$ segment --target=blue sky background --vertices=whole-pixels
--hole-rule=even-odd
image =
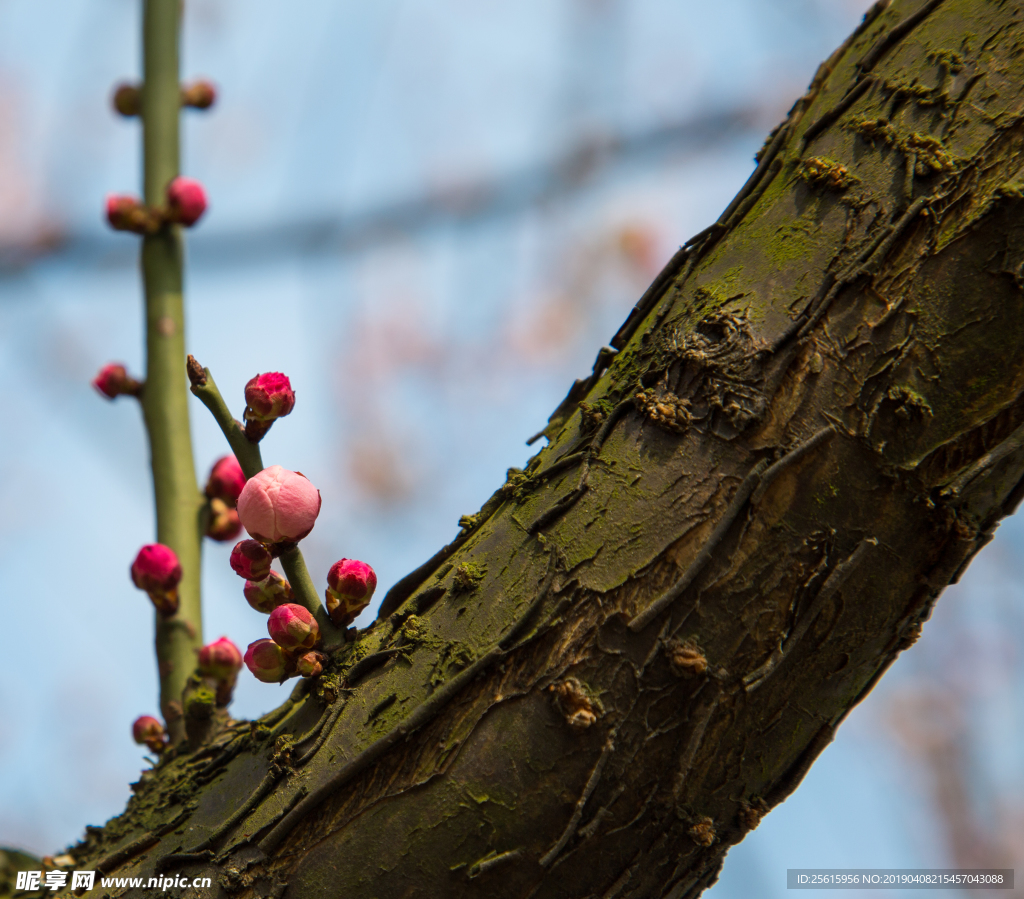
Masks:
[[[183,75],[212,77],[221,90],[215,109],[185,117],[183,170],[208,186],[210,212],[189,235],[187,342],[240,412],[244,382],[258,371],[286,371],[297,391],[296,411],[270,431],[264,459],[305,472],[323,493],[323,513],[304,547],[316,581],[342,555],[370,561],[380,575],[379,595],[456,533],[459,515],[476,511],[511,467],[529,458],[524,439],[537,430],[678,245],[715,219],[750,173],[755,149],[869,5],[861,0],[525,0],[517,2],[188,0],[185,13]],[[128,734],[135,716],[156,711],[151,608],[126,575],[138,546],[154,538],[144,432],[132,401],[103,402],[88,385],[98,366],[113,359],[142,370],[141,307],[134,238],[106,231],[101,214],[104,194],[139,190],[139,127],[108,108],[112,85],[139,72],[139,0],[9,0],[0,6],[0,383],[6,384],[0,459],[0,589],[6,663],[0,685],[0,843],[51,853],[121,810],[145,759]],[[1022,603],[1024,525],[1012,519],[939,606],[923,637],[852,716],[797,792],[731,853],[714,897],[783,896],[786,867],[950,867],[965,858],[1012,859],[1024,842]],[[227,635],[241,646],[264,635],[264,620],[246,606],[224,546],[206,544],[206,639]],[[226,448],[209,415],[195,402],[192,435],[201,478]],[[260,684],[243,673],[232,712],[249,717],[274,707],[288,690]]]

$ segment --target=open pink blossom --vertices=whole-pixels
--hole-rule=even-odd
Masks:
[[[238,497],[246,482],[246,478],[235,456],[231,455],[222,457],[215,462],[210,472],[205,490],[206,497],[219,499],[229,506],[234,507],[237,503]]]
[[[284,681],[289,673],[289,657],[282,648],[269,638],[264,638],[250,643],[244,657],[244,664],[257,679],[266,683],[279,683]]]
[[[287,415],[293,410],[295,402],[295,394],[286,375],[279,372],[270,372],[256,375],[245,386],[245,398],[247,406],[245,414],[246,419],[261,422],[268,422]]]
[[[251,607],[257,611],[268,614],[281,605],[292,601],[293,597],[291,588],[287,580],[275,571],[271,570],[268,577],[259,581],[247,580],[242,593]]]
[[[369,604],[377,584],[377,577],[372,567],[361,561],[350,559],[341,559],[332,566],[328,574],[328,586],[325,594],[327,610],[334,622],[343,627],[349,625],[364,608]]]
[[[286,603],[273,610],[268,621],[268,631],[273,641],[288,651],[312,649],[320,639],[319,628],[312,614],[305,607],[292,603]]]
[[[169,183],[167,190],[167,198],[170,220],[189,226],[193,225],[203,214],[207,206],[206,194],[202,185],[197,180],[182,176],[178,176]]]
[[[239,497],[237,509],[243,526],[254,539],[268,543],[297,542],[310,533],[320,510],[321,500],[319,492],[304,475],[275,465],[263,470],[248,480]]]
[[[268,549],[256,540],[243,540],[236,544],[230,555],[229,562],[235,573],[247,580],[261,580],[269,576],[272,557]]]
[[[203,647],[198,654],[198,665],[200,673],[204,676],[213,678],[220,681],[233,681],[243,664],[242,654],[236,645],[227,637],[223,637],[218,640]]]

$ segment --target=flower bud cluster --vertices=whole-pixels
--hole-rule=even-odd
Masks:
[[[165,223],[176,223],[191,227],[202,216],[207,206],[205,191],[199,181],[179,175],[169,183],[166,193],[166,205],[158,208],[150,207],[133,195],[113,194],[108,196],[106,202],[106,213],[107,221],[113,229],[145,235],[156,234]]]
[[[268,637],[250,643],[242,661],[258,680],[274,684],[293,676],[316,677],[322,674],[329,659],[319,649],[323,638],[310,598],[302,591],[300,604],[290,583],[271,567],[274,558],[282,553],[287,560],[295,545],[310,533],[321,510],[321,494],[304,475],[275,464],[246,479],[233,456],[220,459],[211,471],[206,490],[212,508],[216,502],[235,506],[239,521],[250,537],[235,544],[230,556],[231,568],[245,580],[244,595],[252,609],[268,615]],[[369,605],[377,583],[376,573],[365,562],[343,558],[330,568],[326,593],[327,610],[333,624],[345,628]],[[245,434],[250,441],[258,442],[275,420],[292,412],[296,400],[288,377],[279,371],[255,375],[246,385]],[[197,384],[199,365],[190,359],[190,381]]]
[[[269,683],[280,682],[297,674],[304,677],[315,677],[322,673],[327,657],[316,650],[321,638],[319,627],[313,615],[302,606],[292,603],[282,603],[271,612],[268,622],[269,639],[265,638],[250,644],[245,655],[245,664],[257,679]]]

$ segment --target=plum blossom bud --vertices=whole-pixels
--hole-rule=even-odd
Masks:
[[[119,363],[109,363],[101,368],[91,383],[95,389],[108,398],[113,399],[120,395],[141,396],[142,382],[128,376],[125,366]]]
[[[206,536],[219,542],[227,542],[237,538],[243,529],[236,510],[230,507],[219,498],[209,500],[210,516],[206,531]]]
[[[132,727],[133,740],[138,744],[147,746],[151,751],[159,753],[165,748],[166,742],[165,730],[161,722],[152,716],[144,715],[136,719]]]
[[[247,480],[235,456],[231,455],[222,457],[215,462],[210,472],[206,486],[205,491],[207,497],[219,499],[232,508],[237,504],[238,497]]]
[[[377,577],[372,567],[361,561],[349,559],[341,559],[332,566],[328,574],[328,586],[325,594],[327,610],[333,622],[343,627],[351,623],[362,610],[369,604],[377,584]]]
[[[178,175],[167,187],[168,220],[188,226],[195,224],[205,211],[207,206],[205,191],[201,184],[197,180]]]
[[[143,545],[131,567],[132,580],[137,587],[147,592],[158,612],[166,616],[174,614],[178,607],[177,587],[182,577],[182,569],[175,552],[164,544]]]
[[[271,421],[289,414],[294,407],[295,395],[287,376],[278,372],[269,372],[253,377],[245,386],[245,398],[247,405],[245,415],[247,419],[263,422]]]
[[[299,675],[305,678],[315,677],[322,673],[324,664],[326,661],[326,656],[319,652],[311,651],[300,656],[296,661],[296,670]]]
[[[247,580],[262,580],[269,575],[272,558],[271,554],[267,548],[255,540],[242,540],[233,549],[230,556],[230,564],[235,573]]]
[[[273,610],[268,621],[268,631],[273,641],[288,651],[312,649],[320,639],[319,628],[312,614],[302,606],[292,603],[286,603]]]
[[[129,195],[108,195],[106,202],[106,213],[107,221],[114,230],[129,231],[140,234],[151,234],[159,230],[162,221],[159,214],[149,209],[136,197]]]
[[[270,543],[297,542],[306,536],[312,529],[320,510],[321,500],[319,492],[304,475],[274,465],[259,472],[247,481],[238,499],[238,512],[243,525],[249,534],[257,540]],[[261,579],[263,575],[249,578]]]
[[[245,435],[251,442],[258,443],[268,431],[276,419],[289,414],[294,406],[295,394],[286,375],[278,372],[272,372],[257,375],[248,382],[245,389],[246,407],[244,414],[245,424]]]
[[[280,605],[291,602],[294,596],[288,581],[275,571],[271,570],[269,576],[262,581],[247,580],[243,592],[246,599],[250,606],[257,611],[268,614]]]
[[[182,105],[198,109],[207,109],[213,105],[216,99],[216,88],[212,83],[206,80],[198,80],[186,86],[182,90],[181,99]]]
[[[242,654],[236,645],[227,637],[223,637],[218,640],[203,647],[198,653],[198,669],[203,676],[226,682],[233,682],[242,666],[243,662]]]
[[[250,643],[244,657],[244,664],[257,679],[266,683],[279,683],[284,681],[288,675],[290,666],[288,657],[284,650],[271,639],[265,638]]]
[[[118,85],[112,97],[112,105],[116,112],[125,117],[139,116],[141,109],[141,93],[138,85],[123,83]]]

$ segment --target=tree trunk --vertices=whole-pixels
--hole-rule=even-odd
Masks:
[[[957,576],[1024,492],[1024,224],[1024,179],[1018,173],[1024,136],[1024,36],[1021,5],[999,0],[898,0],[875,5],[855,34],[828,60],[761,153],[756,171],[717,223],[688,242],[663,270],[585,380],[577,382],[544,431],[551,443],[503,485],[453,543],[391,590],[374,625],[332,657],[328,676],[298,685],[288,703],[258,722],[237,722],[198,753],[181,748],[143,775],[125,812],[72,848],[76,868],[129,876],[211,876],[221,895],[248,897],[694,897],[715,879],[727,850],[795,788],[845,716],[921,629],[939,592]],[[95,894],[148,896],[146,889],[100,889]],[[170,889],[166,895],[211,895],[210,890]]]

